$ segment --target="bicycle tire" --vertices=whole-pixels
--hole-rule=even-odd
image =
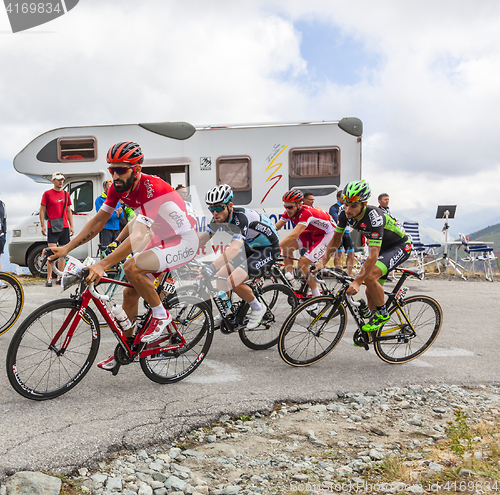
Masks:
[[[80,382],[89,370],[95,359],[99,347],[100,333],[98,320],[94,312],[88,307],[83,315],[64,353],[58,355],[55,349],[51,348],[52,340],[71,311],[78,316],[79,302],[72,299],[61,299],[47,303],[30,314],[17,330],[9,346],[7,357],[7,374],[12,387],[21,395],[27,398],[41,401],[55,398],[69,391]],[[57,343],[63,343],[68,332],[64,331]]]
[[[0,273],[0,285],[4,284],[0,290],[0,335],[1,335],[8,331],[17,321],[22,311],[24,304],[24,292],[21,284],[17,278],[10,274],[6,273]]]
[[[293,290],[281,284],[271,284],[263,287],[257,295],[257,299],[268,308],[260,325],[254,329],[243,328],[239,330],[239,337],[244,345],[254,350],[262,350],[270,348],[277,344],[282,323],[290,313],[299,304]],[[246,305],[247,309],[244,315],[245,316],[249,309],[249,305]]]
[[[382,328],[377,331],[376,337],[384,336],[394,332],[394,339],[374,342],[374,348],[377,356],[387,363],[396,364],[409,362],[424,353],[434,342],[442,326],[442,310],[438,302],[427,296],[413,296],[405,299],[402,307],[405,314],[411,322],[413,329],[406,323],[400,324],[404,317],[399,306],[394,306],[389,310],[390,319]]]
[[[300,367],[308,366],[318,362],[328,355],[340,341],[345,331],[347,323],[347,316],[345,308],[342,304],[338,304],[338,298],[330,296],[319,296],[302,304],[292,312],[284,323],[279,336],[278,347],[281,358],[289,365]],[[309,308],[318,303],[318,307],[315,311]]]
[[[167,308],[173,316],[173,321],[186,341],[180,349],[140,358],[140,365],[145,375],[154,382],[164,384],[177,382],[189,376],[202,362],[206,356],[213,340],[214,326],[211,312],[203,300],[192,296],[179,296],[168,301]],[[165,345],[164,341],[159,346]],[[193,314],[198,315],[193,318]]]

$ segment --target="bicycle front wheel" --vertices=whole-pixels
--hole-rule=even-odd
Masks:
[[[147,356],[140,359],[141,368],[146,376],[153,381],[161,384],[173,383],[185,378],[198,367],[206,356],[212,342],[214,329],[213,319],[210,310],[205,302],[198,298],[190,296],[181,296],[169,300],[166,306],[173,317],[173,322],[185,340],[185,344],[179,349]],[[174,344],[179,337],[175,332],[168,343],[160,341],[157,347]]]
[[[244,345],[252,349],[257,350],[267,349],[277,344],[281,327],[283,322],[290,313],[297,305],[297,299],[293,291],[284,285],[276,284],[272,284],[263,287],[257,297],[257,298],[267,309],[259,326],[253,329],[243,328],[239,330],[239,336]]]
[[[8,331],[16,322],[21,314],[24,303],[24,294],[22,286],[16,277],[10,274],[4,273],[0,273],[0,335],[1,335]]]
[[[78,313],[80,306],[78,302],[72,299],[62,299],[47,303],[33,312],[18,328],[10,344],[7,354],[7,373],[10,383],[18,393],[27,398],[37,400],[45,400],[57,397],[70,390],[80,382],[89,370],[96,357],[100,340],[100,332],[98,320],[94,312],[89,307],[81,317]],[[70,341],[66,342],[68,331],[74,318],[78,318],[78,323]]]
[[[442,310],[438,302],[427,296],[413,296],[405,299],[402,306],[395,306],[389,311],[390,319],[381,329],[377,331],[374,347],[376,354],[384,361],[391,364],[408,362],[423,354],[434,342],[441,328],[442,322]],[[377,342],[377,338],[384,339]]]
[[[279,336],[278,347],[280,355],[285,362],[293,366],[306,366],[316,363],[328,355],[340,341],[345,331],[347,320],[346,310],[337,298],[332,296],[320,296],[309,300],[292,312],[284,323]]]

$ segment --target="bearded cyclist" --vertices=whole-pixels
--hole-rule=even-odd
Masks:
[[[325,253],[329,242],[333,236],[335,225],[330,215],[319,208],[303,205],[303,193],[298,190],[288,190],[282,198],[284,205],[285,211],[276,224],[276,230],[281,229],[290,219],[294,226],[292,231],[280,244],[283,254],[287,279],[293,282],[293,251],[305,249],[305,253],[299,258],[298,267],[305,278],[311,264],[320,260]],[[311,275],[307,280],[313,297],[319,297],[320,293],[317,283]]]
[[[86,283],[98,282],[107,269],[126,258],[132,252],[137,253],[125,262],[124,267],[125,275],[134,288],[124,288],[123,308],[131,322],[137,314],[140,296],[149,304],[153,312],[152,318],[142,337],[142,342],[152,342],[159,338],[173,318],[163,306],[154,286],[154,279],[164,271],[178,268],[195,258],[198,247],[198,236],[195,229],[196,220],[187,213],[185,202],[173,189],[170,185],[158,177],[141,173],[144,156],[138,144],[130,142],[120,142],[110,148],[106,157],[113,183],[109,188],[106,200],[95,216],[87,222],[81,232],[67,245],[52,249],[53,253],[51,260],[64,256],[76,247],[86,243],[100,232],[111,215],[119,201],[135,210],[136,216],[123,230],[118,238],[127,237],[114,251],[96,264],[89,266],[89,274]],[[111,372],[118,365],[113,354],[97,365],[101,368]],[[133,327],[124,333],[128,337],[132,337],[134,331]]]
[[[360,271],[348,288],[347,294],[352,296],[357,294],[362,283],[366,284],[366,294],[369,307],[372,311],[372,315],[368,323],[361,328],[365,331],[377,331],[389,318],[385,303],[385,297],[383,287],[389,272],[409,258],[411,249],[410,241],[403,231],[398,227],[395,220],[378,207],[368,206],[367,202],[371,194],[369,184],[363,180],[348,182],[343,191],[342,198],[344,202],[344,209],[339,212],[338,223],[326,254],[318,268],[322,268],[341,245],[343,234],[347,226],[360,231],[368,239],[369,254]]]
[[[229,233],[233,236],[229,247],[210,265],[202,269],[202,274],[209,277],[215,275],[222,277],[227,277],[227,288],[233,290],[238,296],[249,304],[251,309],[247,325],[249,329],[257,328],[266,312],[266,307],[258,301],[250,287],[244,283],[251,277],[261,276],[267,268],[276,262],[279,254],[279,239],[276,231],[268,217],[253,210],[234,206],[232,201],[233,197],[233,192],[230,186],[226,184],[213,187],[206,194],[205,201],[213,217],[205,232],[200,237],[200,246],[204,246],[219,229]],[[216,325],[220,324],[220,315],[213,320]]]

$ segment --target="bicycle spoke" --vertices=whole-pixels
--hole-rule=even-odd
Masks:
[[[442,322],[442,312],[438,303],[428,296],[415,296],[407,298],[402,308],[396,306],[389,311],[390,319],[378,333],[376,338],[384,339],[375,342],[375,351],[380,358],[389,363],[400,363],[407,362],[421,355],[434,341],[440,330]]]
[[[296,366],[304,366],[312,364],[324,358],[339,342],[345,330],[346,324],[346,315],[344,307],[340,306],[335,310],[336,300],[330,296],[322,296],[311,300],[296,309],[285,322],[281,331],[279,341],[279,351],[282,358],[289,364]],[[309,308],[317,305],[317,309],[313,310]]]
[[[99,342],[99,328],[96,315],[88,308],[82,317],[78,313],[78,301],[64,299],[46,304],[31,314],[18,329],[9,348],[7,363],[7,371],[10,383],[20,394],[32,399],[41,400],[53,398],[71,389],[85,376],[97,353]],[[54,337],[59,333],[61,326],[70,314],[79,321],[70,340],[66,341],[70,325],[59,336],[57,343],[53,343]],[[62,344],[66,342],[67,348],[61,349]]]

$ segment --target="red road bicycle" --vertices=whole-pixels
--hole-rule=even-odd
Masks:
[[[35,400],[53,399],[69,391],[83,379],[95,360],[100,345],[100,325],[96,314],[88,305],[92,301],[118,341],[115,351],[115,358],[120,365],[139,362],[144,373],[149,379],[162,384],[173,383],[185,378],[197,368],[206,356],[213,338],[214,325],[210,309],[204,301],[191,295],[175,296],[163,299],[163,303],[173,316],[168,333],[164,333],[157,341],[147,344],[141,342],[141,338],[151,319],[152,312],[148,305],[146,313],[136,318],[136,332],[134,337],[127,339],[105,302],[110,299],[91,284],[87,287],[83,281],[89,272],[85,269],[74,294],[67,298],[52,301],[42,306],[29,315],[14,334],[7,353],[7,374],[12,387],[24,397]],[[175,292],[174,281],[166,275],[157,288],[159,294],[171,294]],[[129,283],[102,277],[99,283],[133,287]]]

